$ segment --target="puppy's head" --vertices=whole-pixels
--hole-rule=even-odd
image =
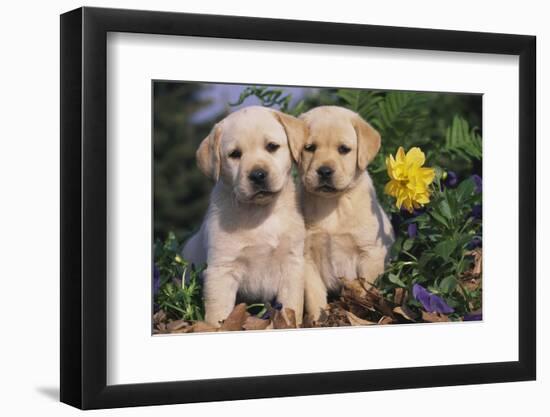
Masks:
[[[325,197],[332,197],[340,194],[352,187],[356,180],[365,170],[368,164],[376,155],[380,147],[381,138],[378,132],[357,114],[344,108],[333,106],[320,106],[299,117],[306,123],[308,134],[302,147],[299,162],[300,175],[306,191]]]
[[[214,126],[210,134],[202,142],[197,152],[197,159],[199,167],[204,174],[230,187],[238,201],[246,203],[266,204],[279,194],[289,179],[292,165],[292,158],[296,158],[301,144],[305,139],[305,123],[295,118],[264,107],[253,106],[244,108],[233,113]]]

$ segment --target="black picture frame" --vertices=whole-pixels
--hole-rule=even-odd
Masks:
[[[87,409],[291,396],[532,380],[536,378],[536,168],[536,38],[532,36],[288,20],[96,8],[84,7],[61,15],[61,340],[61,401],[79,408]],[[268,376],[264,376],[107,386],[106,381],[107,370],[106,255],[107,234],[106,57],[107,32],[123,32],[344,45],[516,55],[519,59],[519,294],[519,361],[507,362]]]

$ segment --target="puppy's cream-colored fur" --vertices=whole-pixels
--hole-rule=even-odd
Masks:
[[[299,169],[303,187],[303,207],[306,226],[305,261],[305,297],[306,311],[312,319],[317,319],[327,302],[327,292],[339,289],[340,278],[353,279],[361,277],[372,283],[383,272],[393,240],[392,228],[387,216],[378,202],[372,182],[366,170],[368,164],[379,151],[381,138],[377,131],[354,112],[340,107],[330,106],[320,106],[300,116],[307,126],[309,133],[302,147],[299,163]],[[323,169],[332,173],[322,177]]]
[[[296,144],[304,143],[305,127],[303,122],[293,117],[261,107],[248,107],[231,114],[215,126],[209,136],[203,140],[197,152],[198,165],[202,171],[216,181],[205,219],[198,233],[189,240],[183,251],[184,257],[197,265],[207,263],[208,267],[203,274],[206,321],[215,325],[226,318],[234,307],[237,297],[257,301],[270,301],[275,298],[286,307],[294,309],[299,323],[302,317],[304,288],[303,275],[303,248],[305,236],[305,229],[296,187],[291,177],[292,154],[300,151]],[[259,169],[267,173],[265,184],[259,186],[251,180],[251,173]]]

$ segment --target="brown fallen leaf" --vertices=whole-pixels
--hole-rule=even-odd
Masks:
[[[406,306],[404,304],[403,306],[399,306],[394,308],[393,311],[397,314],[398,314],[407,320],[410,321],[414,322],[418,317],[419,316]]]
[[[153,323],[156,324],[163,322],[165,322],[167,318],[166,314],[164,310],[158,310],[153,316]]]
[[[398,288],[395,289],[394,296],[394,300],[395,304],[400,305],[402,305],[406,297],[406,290],[403,288],[398,287]]]
[[[169,332],[173,332],[181,329],[188,326],[189,324],[187,321],[183,320],[176,320],[167,323],[166,328]]]
[[[187,326],[189,327],[186,327],[170,332],[172,334],[191,333],[192,331],[192,326]]]
[[[437,322],[448,322],[449,320],[448,316],[447,316],[443,314],[435,313],[431,313],[423,311],[422,312],[422,318],[424,321],[432,323]]]
[[[272,324],[273,322],[273,328],[276,329],[285,329],[289,328],[289,326],[284,317],[282,313],[278,310],[276,310],[273,315]]]
[[[296,328],[295,317],[294,311],[290,309],[285,308],[285,311],[275,310],[273,314],[273,318],[272,320],[274,329],[283,329]],[[294,321],[294,323],[291,322],[291,318],[287,312],[287,310],[290,310]]]
[[[289,324],[290,328],[297,328],[297,324],[295,311],[293,309],[289,308],[283,308],[283,313],[288,324]]]
[[[350,322],[346,314],[346,311],[341,305],[338,301],[328,304],[327,308],[321,312],[321,314],[318,320],[315,324],[315,327],[335,327],[350,326]]]
[[[206,322],[200,321],[198,321],[189,328],[189,332],[191,333],[208,332],[214,332],[219,330],[219,328],[210,324]]]
[[[473,276],[479,276],[482,272],[482,251],[479,247],[471,252],[474,258],[474,265],[471,272]]]
[[[348,311],[346,314],[349,321],[352,326],[356,326],[373,325],[378,323],[370,321],[369,321],[358,317],[354,314]]]
[[[339,280],[344,290],[349,291],[354,298],[360,299],[365,298],[367,291],[365,287],[365,282],[364,278],[357,278],[352,280],[340,277]]]
[[[378,302],[376,306],[376,308],[384,314],[384,315],[388,316],[393,319],[394,315],[393,310],[393,306],[389,301],[384,298],[380,297]]]
[[[235,331],[242,330],[242,327],[246,320],[250,315],[247,311],[247,306],[244,302],[240,304],[238,304],[224,321],[221,326],[220,330],[225,331]]]
[[[242,327],[246,330],[262,330],[266,329],[269,325],[270,324],[270,320],[266,320],[259,318],[255,316],[249,316],[246,320]]]
[[[391,317],[387,316],[383,316],[377,323],[381,325],[392,324],[394,320]]]

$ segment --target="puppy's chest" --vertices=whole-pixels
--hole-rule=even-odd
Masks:
[[[280,269],[281,262],[290,256],[301,255],[303,251],[303,241],[305,234],[305,228],[298,221],[293,228],[294,222],[278,218],[272,218],[258,226],[245,231],[241,230],[236,238],[230,238],[229,247],[222,251],[229,255],[229,257],[249,274],[253,272],[257,274],[264,270],[269,270],[272,265]]]
[[[283,275],[287,273],[289,265],[294,263],[297,256],[303,257],[303,231],[301,238],[297,240],[296,233],[287,233],[284,229],[274,230],[260,230],[250,234],[238,251],[235,255],[234,264],[239,272],[240,287],[239,291],[242,295],[256,297],[267,300],[276,296]]]
[[[317,266],[321,275],[329,287],[337,284],[338,278],[345,278],[352,279],[357,277],[359,264],[361,256],[366,252],[368,246],[362,237],[360,231],[342,231],[338,232],[334,231],[310,230],[306,239],[306,250],[308,255]]]

